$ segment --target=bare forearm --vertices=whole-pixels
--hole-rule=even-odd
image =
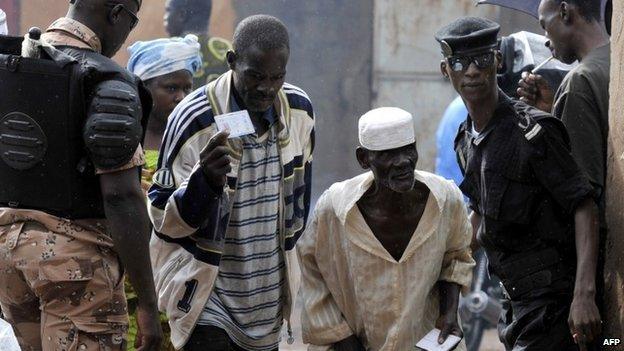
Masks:
[[[588,295],[592,298],[595,294],[595,286],[598,250],[598,211],[595,202],[591,199],[587,199],[578,207],[575,213],[575,238],[577,258],[577,267],[575,287],[574,295]]]
[[[144,198],[140,192],[114,201],[105,202],[105,210],[107,215],[108,229],[114,242],[115,250],[119,256],[124,267],[142,305],[156,305],[156,298],[149,253],[149,240],[150,236],[149,225]]]
[[[364,348],[358,339],[355,335],[352,335],[345,339],[344,339],[333,345],[333,349],[336,351],[362,351],[366,350]]]
[[[440,304],[439,309],[440,315],[448,316],[456,319],[459,301],[460,285],[445,281],[441,281],[438,283],[439,285]]]

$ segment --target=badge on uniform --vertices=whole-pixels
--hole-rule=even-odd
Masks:
[[[171,188],[175,187],[175,185],[174,178],[172,173],[169,169],[165,168],[161,169],[160,169],[156,172],[155,173],[152,178],[153,183],[157,185],[162,188]]]

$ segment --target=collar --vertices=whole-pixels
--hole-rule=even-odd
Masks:
[[[357,202],[371,186],[374,180],[374,176],[372,172],[368,172],[361,175],[338,184],[340,188],[335,190],[333,198],[334,207],[337,217],[341,222],[344,225],[349,214],[355,207]],[[446,192],[443,183],[439,177],[428,172],[415,170],[415,179],[423,183],[428,187],[436,202],[440,213],[443,209],[446,198]]]
[[[469,113],[467,119],[466,130],[471,138],[472,142],[476,145],[479,145],[482,141],[486,139],[491,132],[498,124],[501,120],[503,118],[511,112],[512,101],[503,91],[499,89],[498,95],[498,101],[492,117],[484,129],[475,136],[472,132],[474,130],[474,126],[473,121]]]
[[[233,72],[230,70],[222,75],[210,84],[214,84],[215,95],[211,96],[209,92],[210,89],[206,88],[209,100],[214,103],[213,110],[217,115],[231,112],[232,107],[232,100],[234,100],[232,85],[232,78]],[[278,97],[272,107],[273,114],[272,118],[277,119],[278,125],[278,131],[280,134],[280,142],[285,141],[288,137],[288,126],[290,123],[290,108],[287,97],[282,87],[278,93]]]
[[[85,25],[73,19],[65,17],[62,17],[53,22],[48,28],[43,36],[45,41],[51,45],[56,46],[72,46],[91,50],[101,54],[102,48],[101,41],[91,29]]]

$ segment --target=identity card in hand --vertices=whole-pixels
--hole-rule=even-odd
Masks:
[[[415,345],[417,348],[429,351],[447,351],[453,349],[461,340],[461,338],[455,335],[449,335],[443,344],[438,344],[438,338],[441,331],[436,328],[432,330],[425,336]]]
[[[215,116],[215,120],[217,127],[219,131],[228,130],[230,134],[229,137],[230,138],[238,137],[254,133],[255,131],[254,127],[249,114],[247,110],[243,110],[239,111]]]

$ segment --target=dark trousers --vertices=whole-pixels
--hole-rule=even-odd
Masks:
[[[224,330],[213,326],[205,326],[197,325],[183,349],[185,351],[247,351],[246,349],[242,348],[234,343]],[[272,351],[277,351],[277,348]]]
[[[574,342],[570,333],[567,320],[569,315],[571,300],[570,296],[549,296],[517,301],[504,300],[502,312],[498,327],[499,337],[507,351],[579,351],[578,347]],[[587,350],[597,350],[593,345],[589,345]]]

